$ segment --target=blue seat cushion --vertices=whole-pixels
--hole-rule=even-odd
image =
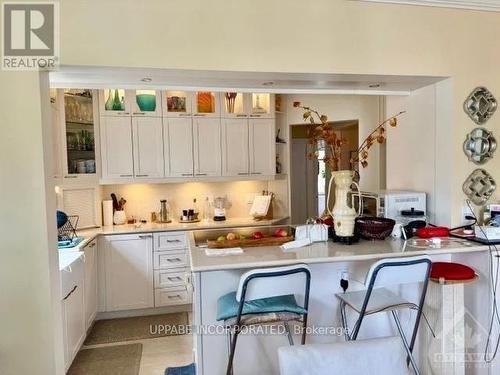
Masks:
[[[250,314],[268,313],[279,312],[287,312],[299,314],[304,314],[308,311],[296,303],[295,295],[288,295],[278,296],[248,301],[245,302],[241,315]],[[239,303],[236,299],[236,292],[231,292],[219,298],[217,306],[217,319],[218,321],[236,317],[238,313]]]

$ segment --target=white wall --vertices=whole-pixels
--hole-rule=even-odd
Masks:
[[[331,121],[354,120],[359,120],[359,142],[362,142],[379,122],[381,115],[379,106],[381,98],[377,96],[347,95],[287,95],[287,103],[289,103],[288,114],[288,124],[300,124],[304,123],[302,116],[303,111],[299,109],[291,107],[294,101],[300,101],[302,105],[311,107],[315,109],[321,114],[326,114]],[[360,168],[360,176],[361,174],[360,186],[362,190],[371,191],[377,191],[380,187],[380,174],[379,155],[380,151],[379,147],[373,147],[370,152],[368,161],[369,165],[366,169]]]

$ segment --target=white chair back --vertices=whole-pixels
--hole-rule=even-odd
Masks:
[[[236,296],[237,301],[240,302],[242,295],[245,282],[248,280],[245,297],[245,301],[249,301],[258,299],[291,294],[304,294],[306,287],[307,276],[305,272],[288,273],[291,271],[298,270],[306,270],[310,272],[309,267],[304,264],[299,264],[290,266],[256,269],[246,272],[241,276]]]
[[[387,287],[402,284],[417,283],[425,281],[426,277],[428,277],[428,272],[431,262],[428,256],[423,255],[421,256],[393,258],[383,259],[373,264],[367,274],[365,282],[365,286],[368,287],[375,272],[377,272],[375,281],[372,287]]]
[[[351,375],[406,375],[410,374],[406,362],[406,353],[399,337],[387,337],[367,340],[360,340],[327,344],[319,344],[283,347],[278,349],[280,375],[330,375],[334,374]]]

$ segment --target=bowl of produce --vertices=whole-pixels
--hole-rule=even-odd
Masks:
[[[136,101],[140,110],[146,112],[151,112],[155,111],[156,107],[156,95],[150,94],[140,94],[136,95]]]
[[[382,240],[389,236],[392,232],[395,222],[394,220],[386,218],[374,217],[358,217],[355,221],[355,232],[365,239]]]

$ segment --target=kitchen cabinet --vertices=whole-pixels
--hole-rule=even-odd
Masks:
[[[227,118],[275,118],[274,99],[274,94],[264,93],[249,93],[225,92],[221,94],[221,107],[222,117]]]
[[[134,173],[133,156],[132,130],[131,117],[125,117],[103,116],[100,123],[102,152],[101,151],[102,165],[102,172],[103,178],[133,178]]]
[[[194,176],[221,176],[221,121],[217,118],[193,118],[194,148]]]
[[[220,95],[218,92],[206,91],[198,91],[193,94],[193,117],[220,117]]]
[[[131,99],[132,101],[131,106],[132,111],[131,115],[134,117],[136,116],[143,117],[147,116],[152,117],[161,117],[162,111],[161,90],[146,90],[142,89],[140,90],[130,90]]]
[[[116,88],[107,88],[103,90],[99,90],[99,112],[101,116],[130,116],[131,112],[132,102],[132,98],[129,90],[122,89]]]
[[[84,256],[84,296],[85,318],[85,329],[88,330],[94,321],[97,311],[97,295],[98,291],[97,286],[97,241],[93,240],[83,248]]]
[[[61,147],[62,143],[62,132],[61,127],[60,112],[58,107],[57,96],[57,91],[54,96],[51,96],[51,113],[52,135],[52,165],[52,169],[51,174],[54,179],[60,179],[62,176],[62,151]]]
[[[61,172],[63,179],[63,184],[89,184],[97,182],[98,162],[96,140],[96,124],[97,100],[94,99],[97,94],[96,90],[84,89],[59,89],[56,96],[57,113],[53,113],[54,120],[59,122],[58,129],[59,133],[55,138],[56,146],[54,150],[58,155]]]
[[[141,235],[122,235],[106,236],[104,241],[105,245],[104,251],[105,253],[106,311],[114,311],[144,308],[149,308],[154,306],[153,282],[153,246],[152,234],[143,234]]]
[[[185,91],[180,91],[168,90],[163,92],[162,96],[163,100],[163,117],[192,117],[192,101],[193,93]]]
[[[250,175],[274,175],[276,171],[275,168],[275,125],[273,120],[267,119],[253,119],[249,121],[249,135]]]
[[[249,173],[249,127],[247,119],[224,119],[222,123],[222,176],[247,176]]]
[[[138,117],[132,119],[133,125],[133,136],[134,176],[137,178],[158,178],[164,176],[164,161],[163,138],[162,119],[158,117]]]
[[[164,132],[167,136],[165,144],[165,153],[168,157],[165,164],[165,175],[171,177],[192,177],[194,173],[193,136],[192,118],[166,118],[164,121]]]
[[[65,366],[68,369],[84,341],[86,335],[84,301],[84,267],[82,259],[80,258],[72,262],[71,266],[61,271],[62,308],[63,338]]]

